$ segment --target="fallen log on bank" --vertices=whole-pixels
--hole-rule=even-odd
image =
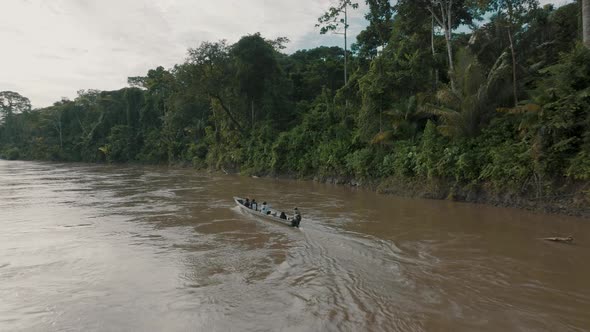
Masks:
[[[574,238],[571,236],[567,236],[569,237],[552,237],[542,238],[543,240],[556,242],[569,243],[573,242]]]

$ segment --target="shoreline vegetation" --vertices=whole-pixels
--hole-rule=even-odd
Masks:
[[[512,192],[497,193],[491,190],[487,189],[485,185],[458,187],[454,183],[441,181],[423,182],[413,181],[409,179],[390,178],[378,180],[368,180],[364,181],[349,178],[331,177],[318,177],[318,176],[303,178],[285,175],[268,175],[268,178],[299,180],[362,188],[371,190],[381,194],[401,197],[427,199],[480,204],[508,208],[515,208],[540,213],[572,216],[586,218],[590,218],[590,205],[588,201],[588,191],[590,187],[590,183],[582,183],[561,187],[550,196],[539,197],[532,195],[516,194]],[[231,172],[224,171],[225,174],[240,174]]]
[[[333,185],[366,189],[385,195],[409,198],[427,199],[479,204],[507,208],[513,208],[527,210],[532,212],[586,218],[590,218],[590,205],[588,201],[589,182],[583,182],[563,186],[551,196],[538,197],[531,195],[516,194],[512,192],[497,193],[489,190],[483,185],[458,188],[455,183],[442,181],[420,182],[415,180],[394,178],[378,179],[368,179],[362,180],[332,176],[315,176],[311,175],[303,177],[292,174],[245,174],[237,170],[217,169],[206,169],[196,168],[190,163],[165,164],[160,166],[176,168],[192,168],[198,171],[202,171],[247,177],[287,180],[307,181]],[[101,163],[105,165],[118,165],[157,166],[156,164],[136,163]],[[58,160],[34,160],[18,159],[25,161],[47,161],[58,162]],[[9,159],[0,154],[0,160],[18,160],[16,159]]]
[[[283,54],[288,38],[266,39],[258,33],[244,36],[233,45],[225,41],[207,42],[188,50],[186,61],[168,69],[157,67],[144,76],[128,78],[129,87],[114,91],[80,90],[75,100],[63,99],[46,108],[32,109],[30,100],[14,91],[0,91],[0,158],[9,159],[42,160],[71,162],[191,165],[197,169],[226,170],[248,176],[278,176],[365,187],[395,195],[471,202],[590,217],[590,50],[582,42],[582,1],[557,7],[532,0],[454,2],[443,17],[452,17],[453,24],[441,19],[441,13],[429,6],[431,1],[399,0],[393,7],[389,1],[367,1],[367,27],[359,35],[351,50],[325,46]],[[343,9],[358,10],[349,0],[341,0],[320,19],[323,32],[337,27]]]

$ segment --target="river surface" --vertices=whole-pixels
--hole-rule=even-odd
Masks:
[[[250,178],[157,167],[43,163],[0,160],[0,331],[588,331],[590,327],[590,220],[452,202],[396,198],[355,189],[309,182]],[[242,214],[231,199],[235,194],[272,202],[274,207],[288,211],[298,205],[304,218],[299,230]],[[541,241],[541,237],[574,235],[574,245]]]

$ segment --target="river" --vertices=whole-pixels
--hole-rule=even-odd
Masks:
[[[590,327],[590,224],[589,220],[471,204],[399,198],[346,187],[300,181],[249,178],[163,167],[44,163],[0,160],[0,331],[462,331],[587,331]],[[298,205],[304,217],[300,230],[243,215],[231,200],[233,195],[246,195],[288,211]],[[571,245],[541,241],[541,237],[574,235],[576,241]]]

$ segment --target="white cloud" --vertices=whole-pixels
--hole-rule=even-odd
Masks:
[[[287,51],[327,44],[341,43],[335,35],[320,36],[315,25],[318,16],[337,0],[252,0],[248,1],[230,0],[0,0],[0,38],[3,46],[0,52],[0,90],[14,90],[30,98],[35,107],[47,106],[63,97],[74,98],[78,89],[116,89],[126,86],[126,77],[146,74],[149,69],[159,66],[170,67],[183,61],[187,48],[198,46],[202,41],[224,39],[234,42],[246,34],[260,32],[267,38],[286,36],[292,40]],[[351,13],[352,18],[351,37],[362,29],[362,10]]]

